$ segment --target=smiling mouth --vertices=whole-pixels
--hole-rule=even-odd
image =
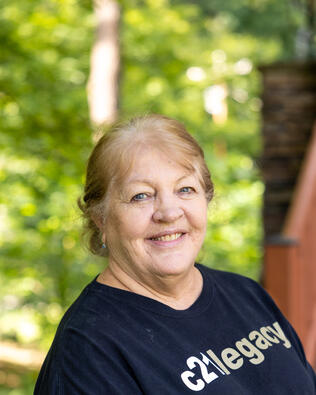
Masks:
[[[183,233],[173,233],[175,234],[162,235],[164,236],[156,237],[152,237],[151,240],[158,241],[172,241],[177,239],[183,235]]]

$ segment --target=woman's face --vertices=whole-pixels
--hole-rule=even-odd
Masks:
[[[166,155],[157,150],[145,149],[134,160],[132,169],[126,179],[119,185],[113,188],[110,198],[108,215],[105,225],[105,239],[109,252],[109,264],[113,266],[117,265],[127,274],[138,281],[149,276],[163,277],[187,273],[192,269],[196,257],[202,245],[206,231],[207,217],[207,202],[204,191],[196,172],[191,173]]]

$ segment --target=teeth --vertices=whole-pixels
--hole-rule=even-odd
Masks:
[[[151,238],[154,240],[161,241],[170,241],[175,240],[181,236],[183,234],[181,233],[174,233],[176,234],[172,234],[159,237],[155,238]]]

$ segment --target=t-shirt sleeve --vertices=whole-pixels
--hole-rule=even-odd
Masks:
[[[307,363],[307,369],[309,373],[313,380],[315,391],[315,395],[316,393],[316,374],[314,369],[313,371],[313,369],[309,363]]]
[[[286,328],[286,334],[290,341],[292,345],[295,349],[307,371],[307,372],[314,384],[316,395],[316,374],[314,370],[306,358],[305,352],[303,346],[299,337],[295,330],[287,319],[280,310],[275,302],[265,289],[253,280],[247,278],[248,282],[250,282],[255,289],[263,303],[271,310],[283,328]]]
[[[110,394],[108,395],[144,394],[133,375],[132,370],[128,363],[116,348],[114,343],[106,340],[99,342],[92,338],[77,330],[67,329],[63,341],[59,343],[59,350],[55,355],[49,353],[41,371],[34,393],[36,395],[80,395],[99,395]]]
[[[283,317],[288,327],[288,329],[291,334],[291,338],[292,346],[293,344],[297,351],[298,350],[301,357],[302,361],[306,368],[308,374],[313,382],[315,390],[315,395],[316,393],[316,375],[315,371],[307,360],[306,357],[303,346],[295,330],[294,329],[284,316]]]

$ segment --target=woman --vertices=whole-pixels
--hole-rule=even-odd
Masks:
[[[150,115],[135,119],[115,129],[100,139],[89,159],[84,196],[80,206],[87,220],[90,237],[90,247],[93,253],[108,257],[108,266],[84,291],[65,314],[39,376],[34,394],[125,394],[188,394],[193,393],[226,395],[267,394],[316,394],[315,375],[307,362],[300,342],[292,328],[263,289],[252,280],[233,274],[212,270],[194,262],[202,245],[207,225],[207,207],[213,195],[213,187],[201,148],[179,122],[159,115]]]

